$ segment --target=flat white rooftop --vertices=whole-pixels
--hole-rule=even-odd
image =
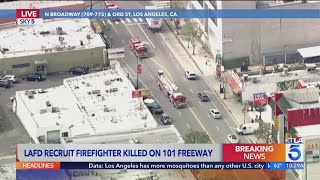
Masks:
[[[114,70],[108,70],[96,73],[70,78],[64,80],[64,85],[46,89],[47,93],[34,94],[34,98],[30,99],[25,93],[27,91],[20,91],[16,93],[17,99],[23,101],[18,103],[24,103],[24,107],[27,107],[39,129],[48,129],[54,127],[60,127],[63,129],[70,129],[71,137],[82,135],[91,135],[101,133],[106,133],[130,131],[157,127],[158,125],[149,111],[142,101],[132,97],[132,91],[134,87],[119,67]],[[47,109],[47,103],[51,104],[51,107],[59,111],[53,112]],[[23,122],[24,119],[19,118]],[[19,109],[16,111],[19,113]]]
[[[316,47],[302,48],[297,50],[300,55],[304,58],[307,58],[316,57],[320,56],[320,46],[314,46]]]
[[[28,9],[33,8],[37,9],[55,7],[64,6],[68,6],[78,4],[84,4],[84,1],[48,1],[42,0],[44,1],[20,1],[8,2],[0,3],[0,9]]]
[[[319,132],[320,127],[320,123],[319,125],[311,125],[305,126],[295,127],[295,128],[300,136],[302,137],[315,136],[320,136],[320,130]]]
[[[87,136],[65,138],[66,143],[85,144],[129,144],[133,143],[138,142],[142,144],[171,144],[184,143],[184,141],[177,129],[172,125],[168,126],[160,126],[156,128],[152,128],[139,131],[133,131],[122,133],[112,133]]]
[[[26,26],[15,26],[8,28],[0,30],[0,49],[6,49],[5,53],[0,53],[0,59],[3,58],[20,57],[33,55],[40,54],[52,53],[60,51],[64,51],[77,50],[89,48],[101,47],[105,46],[103,41],[99,34],[94,33],[91,27],[89,19],[62,19],[58,20],[57,19],[53,20],[46,20],[42,25]],[[61,31],[56,29],[61,27]]]

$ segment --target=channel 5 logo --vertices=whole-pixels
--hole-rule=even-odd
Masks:
[[[293,138],[291,138],[286,140],[286,162],[304,162],[304,146],[303,141],[300,137],[299,139]]]

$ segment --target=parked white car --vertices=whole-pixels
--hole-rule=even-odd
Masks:
[[[229,134],[227,137],[229,142],[232,144],[238,144],[240,142],[237,136],[233,134]]]
[[[216,109],[210,109],[209,111],[212,116],[214,119],[218,119],[222,118],[222,116],[220,112]]]
[[[189,70],[185,71],[185,73],[186,77],[190,80],[191,79],[196,79],[197,77],[195,72],[190,70]]]
[[[16,75],[8,75],[10,74],[6,75],[2,77],[1,76],[1,80],[7,80],[13,82],[11,83],[16,83]]]

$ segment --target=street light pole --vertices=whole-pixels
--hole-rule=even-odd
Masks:
[[[138,75],[139,72],[138,71],[138,62],[139,58],[137,56],[137,61],[136,72],[137,76],[136,83],[136,90],[140,89],[139,88],[138,83],[139,80]]]

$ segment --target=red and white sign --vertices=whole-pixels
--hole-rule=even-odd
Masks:
[[[38,9],[17,9],[16,12],[16,24],[19,25],[28,25],[43,24],[43,20],[44,19],[40,18],[40,10]]]
[[[16,9],[16,18],[29,18],[33,19],[36,18],[40,18],[40,10],[38,9]]]
[[[256,106],[260,106],[258,105],[262,106],[260,105],[264,106],[268,104],[268,98],[266,94],[267,93],[258,93],[254,94],[254,99],[253,104]]]
[[[141,90],[133,90],[132,93],[132,98],[137,98],[141,97]]]
[[[140,62],[137,67],[137,73],[140,74],[142,73],[142,64]]]

